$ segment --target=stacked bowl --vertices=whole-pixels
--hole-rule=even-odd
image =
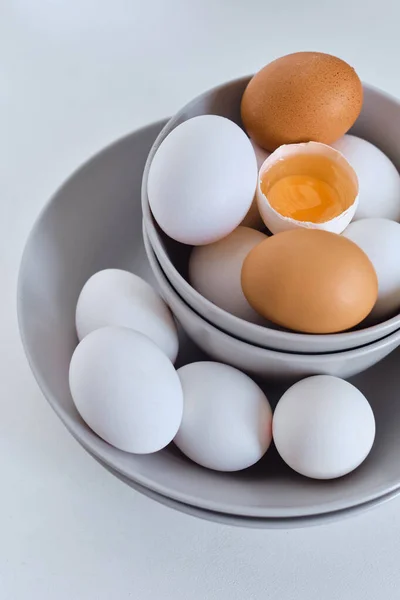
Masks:
[[[211,357],[263,378],[283,378],[293,379],[316,374],[328,374],[346,378],[366,370],[392,352],[400,343],[400,315],[372,325],[361,325],[356,329],[341,333],[319,335],[299,333],[247,321],[227,312],[203,296],[189,283],[188,266],[191,248],[173,240],[164,233],[157,224],[150,209],[147,191],[149,171],[155,154],[162,143],[177,126],[191,118],[209,114],[223,116],[241,125],[240,110],[242,96],[249,82],[249,77],[225,84],[202,95],[188,104],[172,118],[162,130],[151,150],[144,170],[142,190],[143,229],[146,252],[154,274],[164,297],[184,329],[192,340]],[[369,86],[364,86],[364,103],[362,112],[351,132],[374,143],[385,151],[395,164],[400,164],[400,155],[396,140],[395,127],[400,128],[400,111],[398,103]]]
[[[284,527],[314,524],[349,515],[387,500],[400,493],[400,435],[400,404],[398,400],[398,352],[393,352],[400,344],[400,314],[374,323],[362,323],[355,329],[340,333],[312,334],[285,329],[264,321],[252,322],[241,318],[213,303],[192,286],[189,275],[191,246],[172,240],[158,225],[150,209],[148,194],[149,173],[155,154],[169,134],[179,125],[197,116],[214,115],[225,117],[241,126],[240,105],[249,77],[223,85],[195,99],[167,122],[158,123],[133,133],[104,150],[73,174],[50,201],[39,218],[26,245],[19,275],[18,310],[22,340],[32,369],[42,390],[57,414],[80,444],[111,473],[142,493],[180,511],[212,520],[251,527]],[[307,478],[287,466],[273,445],[258,463],[242,471],[224,472],[206,468],[189,459],[172,443],[155,453],[143,454],[124,451],[112,445],[90,428],[79,412],[71,394],[69,375],[70,364],[78,343],[75,319],[77,303],[84,285],[96,272],[109,269],[128,270],[158,288],[180,325],[177,369],[210,358],[233,366],[252,375],[274,409],[292,382],[311,375],[324,374],[347,378],[368,398],[376,421],[376,438],[368,458],[354,471],[333,480]],[[377,145],[399,168],[400,103],[379,91],[364,85],[364,105],[351,132]],[[347,426],[347,439],[363,430]],[[342,438],[337,435],[336,446],[340,455]],[[132,398],[141,402],[147,398]]]

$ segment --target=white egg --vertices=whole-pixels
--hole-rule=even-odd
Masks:
[[[147,190],[150,207],[156,220],[163,231],[172,238],[180,242],[191,245],[201,245],[211,243],[226,236],[238,226],[245,216],[253,200],[257,179],[257,164],[253,148],[249,139],[240,127],[228,119],[213,115],[206,115],[193,118],[180,124],[161,143],[150,165]]]
[[[283,460],[295,471],[310,478],[327,479],[340,477],[354,470],[365,460],[373,445],[375,434],[375,422],[372,410],[365,396],[353,385],[337,377],[321,375],[307,378],[295,384],[286,391],[278,403],[273,416],[273,438],[278,451]]]
[[[116,327],[108,327],[92,332],[81,341],[73,354],[70,366],[69,377],[71,394],[77,409],[83,419],[94,432],[110,444],[127,452],[143,454],[155,452],[169,444],[177,432],[182,419],[183,405],[182,389],[179,378],[171,362],[153,341],[144,335],[131,329]]]
[[[86,282],[79,297],[76,310],[76,326],[78,337],[81,340],[91,332],[102,327],[115,325],[134,329],[146,335],[156,343],[174,363],[178,352],[178,336],[175,322],[169,309],[157,292],[146,282],[139,277],[129,272],[117,269],[106,269],[95,274]]]
[[[354,242],[367,254],[375,269],[378,279],[378,299],[368,318],[373,319],[382,319],[391,317],[400,307],[400,224],[387,219],[373,218],[361,220],[351,223],[343,233],[343,235]]]
[[[174,440],[179,449],[193,461],[205,467],[220,471],[235,471],[244,469],[256,463],[266,452],[271,442],[271,432],[272,412],[266,396],[256,383],[242,372],[234,368],[220,363],[210,362],[198,362],[181,367],[178,371],[182,386],[184,398],[183,419],[178,433]]]
[[[208,245],[195,247],[192,251],[189,262],[189,279],[194,288],[201,294],[216,305],[228,312],[240,318],[256,323],[262,323],[266,321],[257,314],[247,301],[243,293],[241,283],[241,271],[244,259],[255,246],[265,240],[267,236],[260,232],[250,228],[240,226],[223,239]]]
[[[353,220],[376,217],[380,217],[400,221],[400,176],[396,168],[389,158],[379,149],[368,141],[352,135],[347,134],[331,145],[344,155],[356,171],[359,182],[359,203]]]

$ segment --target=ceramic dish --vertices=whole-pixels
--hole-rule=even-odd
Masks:
[[[398,399],[398,365],[400,354],[398,350],[377,365],[351,380],[368,396],[376,416],[377,436],[373,450],[361,467],[348,476],[331,482],[309,480],[295,473],[283,464],[272,446],[265,458],[252,469],[237,474],[219,473],[204,469],[184,458],[173,445],[156,454],[145,456],[136,456],[119,451],[97,437],[85,424],[76,411],[69,391],[68,372],[70,359],[77,342],[74,325],[75,304],[82,285],[95,271],[109,267],[130,269],[154,284],[154,279],[147,261],[142,239],[142,216],[140,204],[140,183],[146,156],[161,126],[157,124],[136,132],[111,146],[92,159],[74,174],[53,197],[40,216],[28,240],[21,265],[18,289],[18,312],[22,339],[33,373],[50,404],[77,440],[98,459],[131,482],[153,493],[183,505],[187,512],[198,509],[215,512],[217,519],[251,518],[286,521],[288,526],[297,518],[317,518],[321,523],[335,515],[344,516],[348,510],[363,507],[368,503],[379,503],[400,490],[400,403]],[[179,364],[204,359],[204,355],[182,334]],[[284,385],[270,384],[264,387],[273,406],[285,389]]]
[[[276,351],[252,345],[237,339],[225,333],[206,321],[188,306],[177,293],[168,281],[162,270],[152,249],[146,232],[144,232],[144,242],[148,259],[162,294],[165,300],[188,335],[204,352],[214,359],[231,365],[263,379],[271,379],[282,378],[292,381],[311,375],[326,374],[347,378],[366,370],[384,358],[400,345],[400,329],[386,337],[363,347],[341,352],[318,354],[299,354]]]
[[[399,492],[395,491],[377,500],[373,501],[348,509],[333,512],[326,515],[311,515],[307,517],[275,519],[261,518],[241,517],[205,510],[182,503],[176,501],[156,493],[128,479],[116,471],[96,457],[92,455],[96,462],[106,469],[109,473],[136,491],[161,504],[182,513],[205,520],[238,527],[242,527],[258,529],[277,529],[300,528],[327,524],[339,520],[352,517],[366,511],[377,507],[397,496]]]
[[[226,84],[207,92],[195,99],[178,112],[166,125],[152,147],[144,170],[142,189],[142,203],[144,220],[151,244],[163,271],[172,285],[186,303],[200,315],[222,330],[249,343],[267,348],[292,352],[317,353],[341,351],[362,346],[380,339],[400,328],[400,314],[380,324],[339,334],[319,335],[302,334],[270,328],[250,323],[234,316],[216,306],[197,292],[187,281],[187,268],[190,248],[173,241],[160,230],[154,220],[149,208],[147,194],[147,180],[149,168],[154,155],[163,140],[180,123],[195,116],[203,114],[215,114],[225,116],[240,124],[240,100],[249,78],[244,78]],[[399,168],[400,164],[400,102],[365,84],[363,110],[352,132],[378,145],[394,162]]]

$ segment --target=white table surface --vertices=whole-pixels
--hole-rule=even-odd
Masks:
[[[169,115],[198,93],[222,81],[253,72],[277,56],[302,49],[319,50],[337,54],[352,64],[363,79],[400,97],[399,32],[400,4],[398,0],[271,1],[263,0],[0,0],[0,478],[0,599],[5,600],[187,600],[318,600],[399,599],[400,498],[358,517],[330,525],[291,531],[248,530],[207,523],[175,512],[139,495],[106,472],[79,447],[49,408],[30,373],[19,340],[15,309],[15,287],[22,248],[31,226],[49,196],[72,170],[107,144],[139,126]]]

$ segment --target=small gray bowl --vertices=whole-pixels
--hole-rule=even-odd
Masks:
[[[362,347],[341,352],[318,354],[304,354],[288,353],[272,350],[249,344],[221,331],[195,312],[189,305],[184,302],[168,281],[159,264],[151,246],[149,238],[144,228],[143,234],[145,248],[149,262],[162,294],[165,300],[188,335],[196,344],[200,348],[214,359],[231,365],[263,379],[286,379],[294,381],[307,376],[319,374],[327,374],[344,378],[353,376],[366,370],[384,358],[400,345],[400,329],[382,339]]]
[[[206,299],[193,288],[188,281],[188,261],[190,253],[190,247],[177,243],[161,231],[154,219],[150,210],[147,193],[147,182],[150,165],[159,146],[171,131],[181,123],[195,116],[206,114],[214,114],[227,117],[240,125],[240,103],[243,92],[250,78],[246,77],[225,84],[209,91],[196,98],[179,111],[164,127],[154,144],[149,154],[143,175],[142,190],[142,210],[148,236],[155,254],[167,278],[185,302],[199,314],[220,329],[246,342],[265,348],[290,352],[309,353],[320,353],[341,351],[358,347],[374,342],[392,333],[400,328],[400,315],[375,325],[343,333],[323,335],[313,335],[290,332],[251,323],[230,314]],[[364,84],[364,103],[362,112],[351,132],[368,140],[380,147],[393,161],[398,168],[400,164],[400,104],[397,100],[370,86]]]

